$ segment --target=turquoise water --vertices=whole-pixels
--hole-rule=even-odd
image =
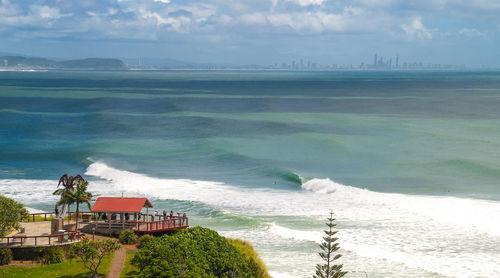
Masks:
[[[209,226],[228,236],[246,238],[254,243],[275,277],[309,277],[319,259],[317,254],[324,220],[331,209],[337,214],[345,269],[367,272],[372,277],[499,277],[500,225],[492,219],[500,219],[500,108],[500,74],[495,72],[175,72],[0,72],[0,191],[36,209],[51,210],[54,200],[50,195],[62,174],[84,174],[91,182],[91,189],[100,195],[147,195],[159,210],[170,209],[185,211],[191,216],[191,224]],[[359,271],[350,277],[365,277]]]

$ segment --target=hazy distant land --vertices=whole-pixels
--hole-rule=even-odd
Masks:
[[[90,58],[74,60],[69,60],[57,61],[44,58],[17,56],[0,56],[0,68],[5,69],[23,70],[26,69],[85,69],[108,70],[122,70],[128,68],[123,61],[118,59],[106,58]]]

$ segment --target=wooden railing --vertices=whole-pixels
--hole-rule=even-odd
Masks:
[[[133,231],[144,232],[150,232],[166,230],[184,228],[189,227],[188,217],[176,217],[164,220],[147,222],[135,221],[129,221],[130,224],[135,223]]]
[[[166,220],[150,221],[140,221],[142,220],[134,221],[128,221],[122,222],[118,220],[114,220],[103,222],[97,222],[97,229],[130,229],[137,232],[148,232],[163,231],[175,229],[180,229],[189,227],[188,217],[174,217],[172,218],[167,218]]]
[[[0,237],[0,245],[5,244],[4,240],[7,240],[6,244],[9,246],[18,242],[20,243],[20,246],[27,245],[32,245],[36,246],[40,244],[41,245],[51,245],[51,242],[59,241],[60,245],[66,242],[66,236],[68,241],[72,242],[80,239],[81,233],[78,231],[72,231],[64,233],[51,235],[29,236],[23,235],[17,235],[6,237]],[[42,239],[49,239],[47,244],[47,240]]]
[[[23,222],[27,222],[46,221],[50,221],[51,217],[55,217],[57,213],[53,212],[43,212],[39,213],[30,213],[28,217],[22,219]],[[154,217],[152,218],[157,218],[160,220],[165,217],[164,216],[160,214],[156,215],[152,214],[139,213],[138,215],[140,216],[141,220],[137,220],[138,221],[142,221],[146,216],[146,219],[150,219],[152,215]],[[87,211],[81,211],[80,210],[78,219],[83,219],[84,214],[85,215],[89,215],[93,216],[98,214],[98,213]],[[70,220],[75,216],[76,212],[72,211],[74,212],[67,212],[67,215],[65,219]],[[167,215],[166,219],[172,219]],[[40,216],[40,218],[44,218],[38,220],[37,216]],[[172,218],[179,218],[179,216],[175,216]]]
[[[26,218],[22,218],[23,222],[34,222],[36,221],[36,217],[39,216],[41,217],[43,214],[43,221],[47,221],[47,217],[48,215],[50,219],[51,216],[55,217],[55,212],[47,212],[43,213],[30,213],[28,217]],[[26,220],[28,221],[25,221]]]

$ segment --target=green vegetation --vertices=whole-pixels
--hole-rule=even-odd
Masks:
[[[267,267],[265,265],[259,257],[257,253],[249,242],[239,239],[232,239],[228,238],[227,240],[235,247],[236,247],[239,252],[244,255],[244,256],[248,262],[248,266],[249,266],[252,277],[263,278],[271,278],[267,271]]]
[[[152,241],[139,250],[132,261],[134,265],[138,267],[139,271],[138,277],[254,277],[251,272],[248,262],[244,255],[239,252],[237,248],[232,245],[223,237],[216,232],[202,227],[194,227],[177,232],[171,236],[166,235]]]
[[[148,242],[150,242],[156,238],[152,235],[146,234],[139,237],[137,247],[140,249],[144,247]]]
[[[133,231],[129,229],[125,229],[120,232],[119,239],[120,243],[125,244],[133,244],[137,243],[138,239],[138,237]]]
[[[120,278],[129,278],[136,277],[139,273],[139,269],[132,264],[132,260],[135,255],[137,251],[131,250],[126,250],[126,258],[124,266],[121,273]]]
[[[57,195],[60,196],[60,200],[56,203],[56,207],[55,207],[57,210],[57,207],[62,205],[63,207],[63,212],[65,207],[69,208],[72,203],[72,201],[68,199],[66,195],[67,195],[69,191],[74,191],[74,187],[76,183],[86,182],[85,181],[85,179],[80,175],[72,176],[68,176],[68,174],[64,174],[60,179],[58,183],[58,188],[53,193],[53,195]],[[59,186],[63,185],[60,189]]]
[[[323,264],[318,264],[316,267],[316,275],[312,276],[315,278],[338,278],[342,277],[348,273],[343,271],[342,270],[342,264],[333,264],[343,255],[339,254],[334,254],[340,249],[337,242],[338,238],[334,237],[337,232],[332,229],[336,226],[335,219],[332,212],[331,212],[326,224],[329,229],[323,232],[327,235],[323,238],[324,242],[320,244],[321,252],[319,253],[320,257],[326,262]]]
[[[60,178],[58,186],[62,184],[64,187],[60,188],[53,192],[53,195],[60,195],[60,200],[56,204],[56,206],[69,206],[74,203],[76,203],[76,209],[75,213],[76,217],[76,229],[78,229],[79,205],[83,203],[83,204],[87,204],[89,211],[90,209],[90,203],[92,196],[91,192],[87,192],[88,182],[83,179],[80,175],[74,176],[76,177],[70,176],[68,178],[67,173]]]
[[[7,248],[0,248],[0,265],[6,265],[10,263],[13,257],[11,249]]]
[[[44,264],[52,264],[59,263],[63,262],[65,258],[62,250],[60,246],[54,246],[50,247],[43,247],[37,248],[36,252],[38,253],[38,261],[42,262]]]
[[[27,210],[25,209],[23,205],[11,199],[4,196],[0,195],[0,236],[5,236],[8,231],[11,231],[11,228],[18,229],[20,228],[19,222],[25,218],[29,215]]]
[[[115,240],[108,239],[104,240],[90,241],[87,239],[83,239],[83,240],[72,245],[70,249],[70,257],[74,258],[75,257],[80,258],[83,262],[83,266],[87,269],[91,271],[92,277],[97,278],[98,276],[98,270],[105,256],[112,253],[118,249],[122,246]]]
[[[78,259],[76,260],[69,260],[62,263],[46,265],[26,266],[12,266],[0,268],[0,277],[19,278],[26,278],[30,277],[39,278],[67,277],[76,278],[85,278],[89,276],[89,272],[88,269],[84,268],[82,261]],[[105,256],[103,259],[98,271],[99,275],[108,275],[110,265],[112,260],[112,256]]]

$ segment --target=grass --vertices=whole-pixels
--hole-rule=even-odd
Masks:
[[[121,273],[120,278],[128,278],[137,277],[138,272],[139,274],[139,269],[132,265],[131,262],[132,259],[137,251],[133,250],[126,250],[126,258],[124,266]]]
[[[57,264],[30,266],[10,266],[0,267],[0,277],[27,278],[25,277],[48,278],[56,277],[75,278],[84,278],[88,277],[89,273],[88,269],[84,268],[81,260],[77,259],[73,259]],[[106,255],[99,268],[99,274],[104,276],[108,274],[112,259],[112,256]]]
[[[40,216],[39,215],[35,216],[35,222],[38,222],[45,221],[45,217],[44,216]],[[30,216],[28,221],[28,218],[23,219],[23,222],[29,222],[33,222],[33,218],[34,217]],[[53,216],[47,216],[47,221],[49,221],[54,218],[56,217],[52,215]]]

